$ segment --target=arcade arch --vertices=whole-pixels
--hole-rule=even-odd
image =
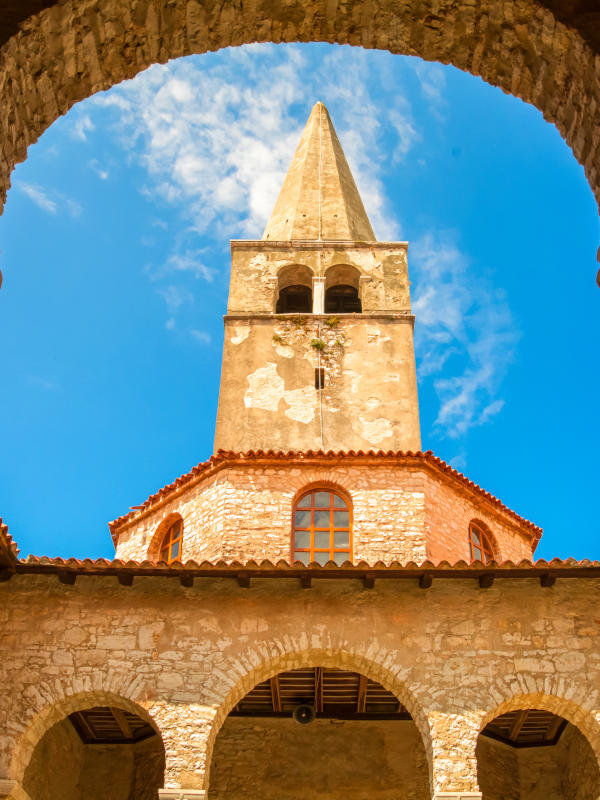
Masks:
[[[20,737],[13,755],[11,770],[14,779],[31,800],[53,797],[69,800],[100,800],[109,782],[121,796],[133,796],[150,799],[155,797],[164,780],[165,754],[162,738],[154,721],[145,709],[125,697],[104,691],[79,692],[48,705],[35,716]]]
[[[278,673],[254,687],[232,710],[217,735],[213,752],[208,797],[212,800],[231,798],[302,798],[316,794],[332,798],[390,798],[402,795],[421,800],[429,800],[430,796],[427,758],[422,738],[410,715],[392,693],[365,675],[346,670],[316,666]]]

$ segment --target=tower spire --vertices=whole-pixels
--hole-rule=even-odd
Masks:
[[[328,112],[323,103],[317,102],[313,108],[302,135],[271,216],[263,235],[263,240],[289,241],[294,240],[309,240],[374,241],[375,237],[351,172]]]

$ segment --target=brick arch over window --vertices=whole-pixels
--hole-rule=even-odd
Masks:
[[[490,561],[494,561],[498,562],[502,560],[497,540],[487,524],[476,518],[470,520],[466,533],[468,541],[469,553],[469,557],[471,561],[476,561],[481,560],[485,562]],[[484,555],[483,559],[477,556],[477,550],[481,551]]]
[[[214,688],[221,698],[212,724],[207,744],[206,763],[207,767],[204,778],[204,789],[209,790],[210,765],[216,737],[229,713],[240,700],[258,684],[282,672],[316,666],[340,669],[357,672],[379,683],[394,694],[411,715],[420,733],[429,762],[429,769],[431,774],[432,744],[428,720],[419,702],[407,686],[401,675],[401,670],[394,666],[394,658],[388,652],[380,652],[375,659],[337,647],[304,649],[299,642],[287,641],[288,653],[267,657],[254,649],[240,655],[237,660],[225,674],[232,677],[229,691],[223,694],[223,683]],[[273,643],[273,650],[277,651],[277,643]]]
[[[355,0],[347,4],[329,4],[322,0],[310,3],[275,1],[268,4],[200,4],[195,0],[92,0],[75,3],[57,4],[31,16],[0,50],[0,103],[4,111],[0,125],[0,198],[4,200],[14,165],[26,158],[27,149],[48,126],[76,102],[135,75],[152,64],[185,55],[258,41],[288,42],[321,41],[375,48],[455,65],[538,107],[547,120],[554,123],[580,162],[598,201],[600,197],[600,82],[597,56],[575,28],[563,24],[538,0],[457,0],[451,4],[428,0],[393,5],[379,0]]]
[[[172,512],[165,517],[158,525],[152,538],[148,550],[148,560],[155,561],[160,561],[160,551],[165,537],[169,530],[176,522],[181,521],[182,530],[182,534],[185,535],[185,527],[183,517],[177,512]]]

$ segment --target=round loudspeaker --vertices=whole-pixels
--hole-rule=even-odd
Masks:
[[[304,704],[297,706],[294,710],[293,714],[293,718],[298,724],[306,725],[312,722],[315,718],[315,709],[313,706]]]

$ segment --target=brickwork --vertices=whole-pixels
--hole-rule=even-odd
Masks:
[[[319,664],[362,672],[394,692],[411,713],[423,741],[434,791],[477,792],[476,737],[487,721],[512,708],[544,708],[567,718],[585,735],[596,754],[600,754],[600,665],[597,658],[596,580],[565,579],[546,589],[533,580],[505,580],[483,591],[474,580],[436,581],[427,591],[410,582],[381,582],[368,592],[350,581],[325,582],[305,592],[295,581],[258,582],[248,591],[229,581],[204,580],[187,589],[171,579],[138,578],[131,587],[120,586],[115,578],[80,578],[74,586],[61,585],[54,577],[23,575],[0,585],[0,660],[4,701],[0,708],[0,778],[21,781],[35,747],[48,729],[75,708],[111,703],[152,716],[166,746],[166,788],[205,789],[216,735],[231,708],[257,683],[281,671]]]
[[[328,467],[274,466],[225,468],[185,489],[154,511],[142,512],[120,530],[116,552],[118,558],[140,560],[157,558],[161,539],[170,522],[180,515],[184,524],[183,559],[241,561],[269,559],[273,562],[291,559],[291,523],[294,498],[310,485],[330,485],[341,489],[351,498],[354,520],[354,562],[422,562],[427,558],[436,561],[447,560],[454,563],[462,559],[469,561],[468,525],[475,518],[487,526],[497,546],[498,559],[518,561],[532,557],[532,533],[490,504],[472,496],[466,496],[451,482],[436,477],[427,471],[397,466],[347,465]]]

